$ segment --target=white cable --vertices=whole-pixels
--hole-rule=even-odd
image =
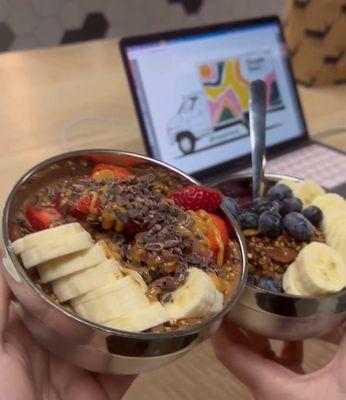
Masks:
[[[72,120],[63,128],[61,135],[61,144],[63,152],[66,152],[71,151],[68,144],[71,134],[71,129],[77,125],[83,122],[99,122],[115,126],[119,129],[119,126],[116,121],[110,118],[92,117],[83,117]]]

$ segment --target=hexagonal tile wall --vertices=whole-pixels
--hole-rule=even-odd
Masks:
[[[81,27],[83,22],[85,18],[86,13],[85,9],[81,6],[80,2],[74,1],[69,1],[63,4],[61,9],[60,14],[61,21],[64,27],[70,29],[75,29]]]
[[[89,12],[100,12],[100,11],[104,12],[110,3],[114,2],[115,0],[96,0],[98,1],[92,0],[84,0],[81,3],[81,7],[82,5],[83,9],[88,11]],[[116,2],[119,3],[119,0],[116,0]]]
[[[58,11],[61,5],[61,0],[32,0],[33,6],[34,9],[38,16],[46,17],[51,16],[57,14]]]
[[[85,36],[85,40],[88,40],[101,38],[105,37],[107,31],[109,27],[109,25],[108,21],[105,16],[101,13],[90,13],[92,14],[88,14],[82,28],[84,32]]]
[[[36,48],[40,46],[40,44],[37,39],[34,35],[19,35],[17,36],[16,36],[14,41],[11,47],[12,50],[24,50]]]
[[[48,46],[52,43],[59,43],[63,35],[64,30],[58,19],[52,17],[48,17],[50,18],[45,18],[39,21],[35,30],[34,33],[39,43],[44,46]]]
[[[33,8],[30,4],[22,4],[19,6],[12,6],[8,21],[9,25],[13,30],[15,34],[19,35],[24,34],[28,34],[32,33],[35,28],[37,22],[38,16],[34,13]]]
[[[126,36],[180,28],[202,24],[213,23],[231,19],[243,18],[245,13],[247,17],[278,12],[283,8],[285,0],[244,0],[240,1],[220,0],[79,0],[0,0],[0,51],[5,51],[11,49],[24,49],[42,47],[102,38],[106,36],[113,37]]]
[[[4,22],[0,22],[0,51],[5,51],[10,49],[13,42],[15,38],[15,36],[13,32],[9,26]]]
[[[79,29],[67,30],[63,36],[61,42],[62,44],[73,43],[83,40],[88,40],[97,39],[105,37],[107,31],[109,27],[108,21],[102,13],[91,13],[87,15],[82,27]]]
[[[9,3],[9,0],[1,0],[0,3],[0,20],[5,21],[8,17],[10,13],[11,7]]]
[[[183,6],[188,14],[193,14],[198,12],[202,6],[203,0],[168,0],[169,3],[182,3]]]

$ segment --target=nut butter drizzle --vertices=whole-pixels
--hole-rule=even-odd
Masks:
[[[211,229],[215,237],[218,247],[217,261],[217,265],[220,266],[223,264],[225,248],[219,231],[216,227],[213,221],[210,216],[206,211],[202,210],[198,210],[197,212],[187,211],[194,217],[197,234],[201,236],[202,242],[210,248],[210,242],[207,236],[208,231],[209,233]]]

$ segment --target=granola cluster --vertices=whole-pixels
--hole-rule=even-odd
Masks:
[[[258,281],[265,276],[280,281],[287,268],[296,258],[300,250],[308,243],[299,241],[289,235],[285,234],[281,235],[274,239],[262,235],[256,230],[244,230],[243,232],[246,239],[247,245],[249,265],[248,263],[249,273]],[[324,238],[323,233],[319,230],[316,231],[313,241],[324,242]]]

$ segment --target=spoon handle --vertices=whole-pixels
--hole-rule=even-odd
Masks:
[[[260,80],[256,80],[250,83],[249,119],[252,162],[252,192],[253,198],[255,198],[262,195],[264,187],[263,182],[264,169],[266,161],[265,152],[265,135],[266,127],[265,123],[266,103],[266,86],[264,81]]]

